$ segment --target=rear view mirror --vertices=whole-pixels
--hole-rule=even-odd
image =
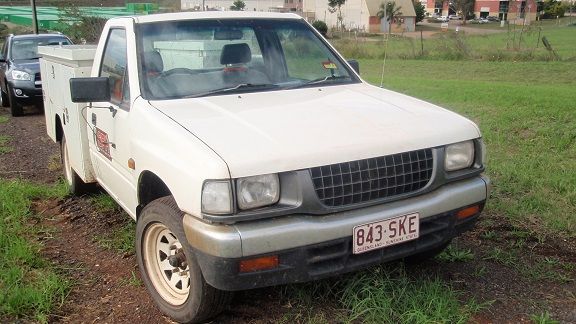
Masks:
[[[356,60],[347,60],[348,64],[352,67],[357,74],[360,74],[359,62]]]
[[[214,32],[214,39],[217,40],[235,40],[242,39],[244,33],[240,30],[230,29],[221,29],[223,30],[218,30]]]
[[[110,101],[111,95],[110,93],[109,78],[105,77],[90,77],[88,78],[70,78],[70,84],[71,100],[75,103],[102,102]]]

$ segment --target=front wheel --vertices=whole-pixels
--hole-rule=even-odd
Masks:
[[[171,196],[157,199],[146,206],[139,217],[136,230],[136,254],[144,283],[156,304],[162,312],[179,322],[188,323],[197,323],[218,315],[230,302],[233,293],[216,289],[206,282],[191,247],[188,242],[184,233],[182,222],[183,214]]]
[[[13,88],[9,85],[7,85],[8,94],[10,107],[11,109],[11,115],[14,117],[18,117],[23,115],[23,107],[18,101],[18,99],[14,93],[14,92]]]
[[[0,106],[4,107],[8,107],[9,106],[9,102],[8,95],[1,89],[1,85],[0,88]]]

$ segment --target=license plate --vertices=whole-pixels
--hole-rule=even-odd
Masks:
[[[413,240],[419,237],[419,213],[413,213],[371,223],[358,225],[353,228],[353,253],[358,254],[385,247]]]

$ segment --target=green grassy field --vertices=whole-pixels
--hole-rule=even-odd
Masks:
[[[576,114],[574,110],[576,95],[574,88],[576,73],[576,62],[469,62],[406,60],[389,60],[386,65],[384,86],[437,104],[467,116],[480,125],[488,150],[488,172],[494,183],[494,190],[487,210],[500,213],[521,226],[526,227],[537,225],[532,230],[539,231],[544,230],[571,236],[576,236],[576,153]],[[361,60],[361,69],[366,80],[375,84],[380,84],[382,65],[380,60]]]
[[[561,26],[548,23],[542,25],[534,24],[523,29],[519,26],[507,28],[496,28],[499,32],[495,34],[483,35],[476,35],[468,34],[464,31],[457,33],[453,31],[445,33],[437,32],[437,37],[425,39],[421,42],[419,38],[402,37],[398,35],[392,35],[386,47],[386,36],[363,38],[347,38],[330,40],[345,57],[360,59],[382,59],[385,55],[389,58],[415,59],[454,60],[469,59],[487,61],[548,61],[552,60],[571,61],[576,61],[576,43],[573,38],[576,31],[576,25],[565,27],[569,20],[564,19]],[[557,57],[546,49],[541,41],[541,37],[546,37],[557,55]]]

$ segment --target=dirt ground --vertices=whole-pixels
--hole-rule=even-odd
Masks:
[[[531,315],[549,312],[551,318],[566,323],[576,323],[576,241],[546,236],[537,238],[532,236],[524,237],[521,246],[513,249],[513,243],[518,241],[517,231],[500,215],[486,212],[475,230],[458,239],[456,243],[459,249],[470,249],[475,257],[466,262],[445,262],[434,260],[409,268],[409,272],[417,276],[423,274],[437,274],[462,293],[463,300],[474,298],[479,302],[492,302],[491,306],[474,316],[473,323],[529,323]],[[36,221],[47,229],[37,239],[43,243],[43,256],[54,263],[74,284],[67,299],[51,318],[51,322],[74,323],[157,323],[172,322],[157,310],[144,287],[133,279],[139,276],[135,256],[104,248],[97,243],[96,236],[110,233],[124,224],[128,216],[121,212],[105,214],[96,211],[87,196],[56,201],[36,201],[34,207],[39,216]],[[29,110],[25,116],[0,124],[0,135],[9,135],[12,152],[0,155],[0,178],[19,178],[42,183],[52,183],[60,179],[59,148],[46,136],[44,115]],[[265,288],[237,294],[229,309],[212,322],[217,323],[274,323],[286,318],[294,311],[292,305],[298,300],[288,300],[281,295],[282,288]],[[317,311],[326,313],[326,309],[337,309],[337,301],[318,301]],[[517,251],[514,261],[496,256],[495,249],[503,252]],[[8,109],[1,108],[0,115],[8,115]]]

